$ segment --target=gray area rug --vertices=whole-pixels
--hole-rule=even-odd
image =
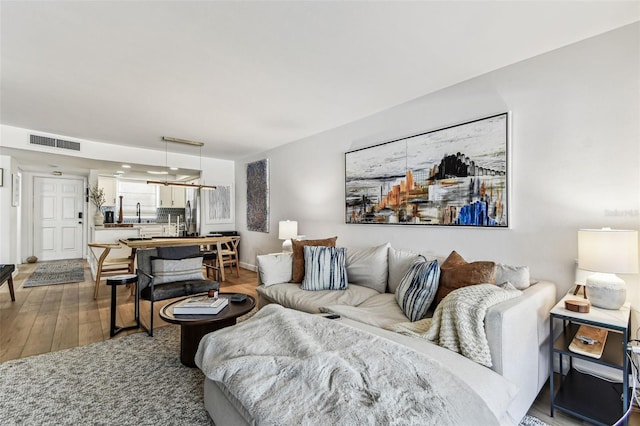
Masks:
[[[0,425],[76,425],[80,424],[105,425],[214,425],[203,406],[203,375],[199,369],[193,369],[183,366],[179,360],[179,326],[156,328],[153,339],[143,332],[82,347],[0,363]],[[528,415],[521,422],[520,426],[547,426],[544,422]]]
[[[84,263],[80,260],[72,261],[60,261],[40,264],[33,273],[26,279],[22,285],[24,287],[31,287],[58,284],[81,282],[84,281]]]

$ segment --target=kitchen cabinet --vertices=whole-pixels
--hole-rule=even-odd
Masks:
[[[116,178],[112,177],[104,176],[98,176],[98,187],[103,189],[105,197],[105,206],[117,206],[117,182]]]
[[[185,189],[181,187],[176,187],[160,185],[159,190],[158,207],[173,208],[184,208],[186,203],[186,198]]]

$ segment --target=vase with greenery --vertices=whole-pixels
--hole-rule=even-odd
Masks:
[[[96,207],[96,212],[94,216],[94,224],[97,226],[102,226],[104,223],[104,216],[101,210],[102,204],[103,206],[106,200],[103,189],[99,188],[97,183],[89,188],[89,197],[90,199]]]

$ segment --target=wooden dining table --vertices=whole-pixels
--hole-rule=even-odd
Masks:
[[[231,241],[232,237],[226,236],[200,236],[198,237],[164,237],[142,238],[137,238],[119,239],[120,243],[124,244],[132,249],[131,256],[135,260],[135,254],[137,249],[145,249],[169,246],[187,246],[191,245],[210,246],[216,245],[217,253],[221,253],[222,248],[221,245]],[[220,280],[225,282],[225,273],[224,266],[221,261],[221,256],[217,256],[217,265],[220,271]]]

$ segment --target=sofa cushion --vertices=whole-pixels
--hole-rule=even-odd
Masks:
[[[460,256],[456,251],[452,251],[445,261],[440,266],[441,271],[439,287],[436,296],[436,304],[439,304],[442,299],[452,291],[458,288],[476,284],[487,283],[495,284],[495,263],[487,261],[478,261],[469,263]]]
[[[422,256],[415,260],[402,279],[395,294],[398,304],[409,319],[413,322],[424,318],[435,297],[438,287],[440,275],[440,269],[437,260],[428,261]]]
[[[259,255],[257,258],[260,283],[265,286],[276,284],[289,282],[292,278],[292,253],[276,253],[278,254]]]
[[[304,276],[305,269],[304,266],[304,257],[303,246],[322,246],[335,247],[336,237],[331,238],[315,240],[292,240],[293,261],[292,278],[291,283],[301,283]]]
[[[523,290],[530,286],[530,274],[528,266],[513,266],[502,264],[495,264],[495,284],[502,284],[506,282],[511,283],[516,289]]]
[[[201,256],[175,260],[158,258],[151,260],[152,268],[152,275],[155,277],[154,284],[162,284],[171,282],[204,279],[202,272],[202,264],[203,258]]]
[[[346,269],[349,283],[369,287],[381,293],[386,292],[389,268],[388,253],[390,246],[389,242],[376,247],[356,248],[347,248]]]
[[[379,294],[378,292],[370,288],[357,285],[349,285],[347,289],[342,291],[329,290],[311,291],[302,290],[300,284],[284,283],[282,284],[277,284],[267,287],[259,286],[255,289],[262,296],[268,300],[286,307],[310,313],[320,313],[320,307],[338,304],[357,306],[371,297]]]
[[[306,246],[303,248],[305,260],[305,273],[303,279],[301,288],[308,291],[329,290],[343,290],[347,288],[347,275],[345,266],[346,254],[346,249],[342,248],[315,246]]]
[[[398,323],[407,322],[408,318],[400,308],[395,298],[395,295],[391,293],[381,293],[373,296],[357,306],[339,305],[330,305],[321,308],[322,312],[326,312],[338,314],[344,317],[374,326],[382,328],[390,326]]]
[[[162,300],[190,295],[209,291],[210,289],[219,290],[219,283],[216,281],[198,279],[194,280],[189,280],[172,282],[153,286],[153,292],[150,286],[143,289],[140,294],[143,299],[155,301]]]
[[[391,294],[396,292],[402,278],[413,263],[420,255],[416,253],[394,249],[393,247],[389,247],[388,254],[388,290]]]

